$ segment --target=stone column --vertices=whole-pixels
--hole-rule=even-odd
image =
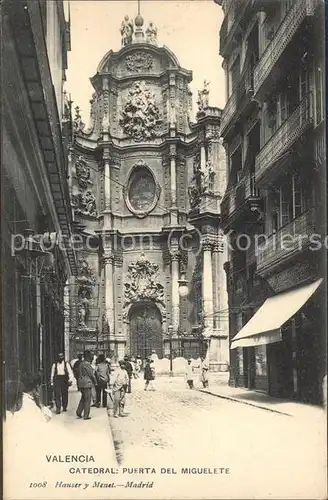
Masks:
[[[105,206],[105,210],[110,212],[111,208],[111,185],[110,170],[110,166],[109,159],[106,159],[104,163],[104,188]]]
[[[104,259],[104,268],[105,290],[105,313],[110,329],[110,334],[112,335],[114,331],[114,293],[113,288],[114,284],[113,275],[114,257],[111,255],[105,254]]]
[[[180,315],[179,292],[179,282],[178,284],[179,276],[179,255],[178,251],[172,251],[171,254],[171,277],[172,283],[171,281],[172,305],[172,320],[173,332],[175,333],[178,331],[180,319]]]
[[[201,170],[204,172],[206,169],[206,152],[204,142],[201,146],[200,153],[200,162]]]
[[[170,219],[171,221],[171,225],[178,225],[177,202],[177,183],[176,160],[176,147],[172,145],[170,147],[170,171],[171,187],[170,185],[171,193],[171,209],[170,207],[171,215]]]
[[[213,283],[212,260],[212,244],[206,240],[203,244],[203,274],[202,278],[203,298],[203,309],[205,324],[205,335],[209,337],[213,332]]]
[[[103,216],[104,214],[103,228],[108,230],[112,228],[111,221],[111,211],[112,207],[111,192],[111,170],[109,153],[107,149],[104,153],[103,163],[104,173],[104,209]]]

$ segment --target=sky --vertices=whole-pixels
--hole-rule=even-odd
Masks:
[[[190,86],[193,92],[194,106],[196,112],[197,90],[203,88],[204,79],[210,82],[210,105],[223,108],[225,103],[225,88],[224,73],[222,67],[222,59],[219,55],[219,31],[223,18],[222,8],[211,0],[141,0],[140,5],[141,13],[145,21],[144,29],[151,20],[158,29],[158,41],[159,47],[165,45],[174,52],[182,67],[193,72],[193,81]],[[79,106],[82,112],[82,118],[85,123],[89,123],[90,100],[93,90],[89,80],[96,72],[97,66],[102,58],[109,50],[118,51],[121,43],[120,28],[122,20],[126,14],[133,18],[138,14],[138,4],[137,0],[71,0],[70,4],[71,22],[71,51],[68,56],[67,82],[64,89],[70,94],[73,101],[73,107]]]

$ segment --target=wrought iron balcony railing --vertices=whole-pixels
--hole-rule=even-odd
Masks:
[[[259,196],[258,190],[255,189],[254,181],[248,176],[244,176],[235,186],[229,189],[227,196],[225,196],[222,202],[221,207],[222,219],[228,219],[238,208],[242,206],[244,202],[250,198]]]
[[[262,148],[256,158],[255,165],[256,181],[272,166],[276,163],[283,154],[286,153],[293,144],[304,132],[312,122],[313,110],[311,95],[311,94],[305,97],[294,111],[282,124],[271,137]]]
[[[223,54],[232,40],[237,30],[239,25],[242,21],[244,17],[245,12],[248,7],[252,5],[252,0],[232,0],[234,1],[228,2],[226,14],[221,27],[220,32],[220,53]]]
[[[249,95],[250,98],[253,94],[253,87],[254,63],[248,63],[244,68],[240,75],[237,83],[234,87],[231,95],[222,113],[221,124],[221,130],[224,131],[233,119],[237,113],[240,109],[239,104],[241,104],[245,96]]]
[[[312,208],[291,221],[284,226],[275,233],[269,236],[263,243],[259,242],[259,248],[256,250],[257,254],[257,271],[259,272],[264,269],[272,268],[272,266],[280,262],[290,256],[300,253],[311,244],[310,236],[315,232],[315,210]]]
[[[321,0],[296,0],[282,21],[272,40],[266,48],[259,61],[254,73],[254,93],[256,94],[259,90],[275,65],[278,61],[304,20],[308,16],[312,16],[318,3]]]

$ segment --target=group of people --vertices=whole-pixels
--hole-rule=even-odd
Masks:
[[[77,388],[81,393],[81,398],[76,411],[76,417],[90,420],[90,410],[92,406],[99,408],[101,405],[107,409],[108,395],[112,402],[114,418],[127,416],[124,412],[126,398],[125,395],[131,393],[131,382],[133,378],[138,378],[142,367],[142,361],[140,357],[132,358],[127,355],[120,361],[115,369],[111,369],[111,360],[100,354],[96,357],[92,355],[91,351],[86,350],[83,355],[78,353],[77,359],[70,363],[64,359],[63,353],[59,353],[56,362],[53,364],[51,372],[51,384],[54,390],[54,396],[57,414],[67,411],[68,397],[68,391],[70,386],[76,381]],[[154,390],[153,382],[155,379],[155,367],[152,359],[147,359],[144,368],[145,390]]]
[[[203,388],[208,388],[209,380],[209,366],[206,360],[202,356],[200,366],[200,381],[202,384]],[[195,369],[193,365],[192,366],[192,361],[190,358],[187,362],[186,373],[186,381],[190,389],[194,389]]]

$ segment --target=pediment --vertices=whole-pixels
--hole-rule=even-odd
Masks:
[[[181,69],[178,60],[171,50],[166,47],[159,47],[146,43],[130,44],[117,52],[109,51],[103,58],[99,64],[97,70],[97,74],[110,74],[115,77],[127,76],[137,74],[157,73],[159,74],[168,69]]]

